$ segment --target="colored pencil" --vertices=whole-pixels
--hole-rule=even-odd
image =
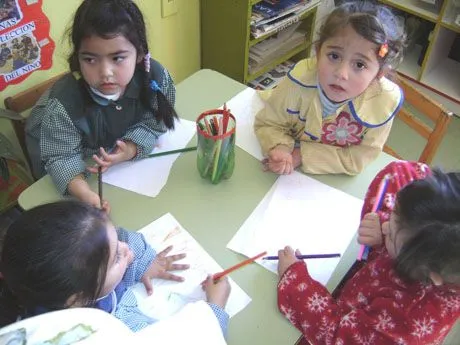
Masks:
[[[207,132],[209,135],[213,135],[213,134],[210,123],[207,118],[208,117],[204,117],[204,121],[207,131]]]
[[[174,154],[179,153],[192,151],[197,150],[197,146],[193,146],[191,147],[187,147],[180,149],[168,151],[157,153],[153,153],[148,155],[147,158],[151,158],[158,157],[166,155]]]
[[[377,193],[376,201],[373,206],[371,212],[374,213],[378,211],[383,201],[383,200],[387,187],[390,176],[389,174],[386,174],[383,178],[379,186]],[[370,249],[366,246],[365,245],[361,245],[358,254],[357,260],[361,261],[362,260],[366,260]]]
[[[102,178],[102,168],[100,165],[98,168],[98,193],[100,200],[100,206],[102,210],[103,202],[103,195]]]
[[[228,124],[229,118],[229,116],[227,108],[226,103],[224,103],[223,110],[224,110],[223,117],[223,133],[226,133],[227,131]]]
[[[267,252],[265,251],[251,258],[245,260],[221,272],[213,275],[213,280],[216,281],[227,275],[232,272],[238,269],[251,263],[267,254]]]
[[[332,254],[315,254],[299,255],[295,256],[299,259],[303,259],[301,260],[308,259],[312,259],[331,258],[339,257],[342,255],[338,253],[334,253]],[[279,257],[277,256],[265,256],[267,257],[263,257],[262,260],[279,260]]]

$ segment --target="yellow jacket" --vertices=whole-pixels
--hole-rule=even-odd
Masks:
[[[322,109],[317,87],[317,75],[316,58],[300,60],[275,89],[259,92],[266,105],[256,116],[254,129],[264,155],[278,145],[284,145],[293,150],[296,141],[299,141],[302,159],[302,171],[313,174],[340,173],[354,175],[360,172],[380,154],[389,134],[393,118],[403,103],[403,95],[401,90],[395,83],[384,77],[374,81],[370,85],[362,94],[339,107],[335,113],[323,118]]]

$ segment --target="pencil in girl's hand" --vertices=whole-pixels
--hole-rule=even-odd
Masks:
[[[98,193],[100,200],[100,207],[102,210],[103,204],[103,197],[102,180],[102,168],[100,165],[98,168]]]
[[[386,174],[380,183],[377,193],[376,199],[372,208],[371,212],[374,213],[378,211],[383,201],[384,196],[387,188],[390,177],[390,175]],[[361,245],[358,254],[357,260],[361,261],[362,260],[366,260],[369,253],[370,248],[364,245]]]
[[[339,257],[342,255],[338,253],[334,253],[332,254],[314,254],[300,255],[296,255],[297,258],[302,260],[307,259],[312,259],[331,258]],[[265,256],[267,257],[263,257],[262,260],[279,260],[279,257],[277,256]]]
[[[226,275],[240,268],[249,264],[262,257],[266,255],[268,253],[265,251],[251,258],[245,260],[221,272],[213,275],[213,280],[216,281],[220,279]]]

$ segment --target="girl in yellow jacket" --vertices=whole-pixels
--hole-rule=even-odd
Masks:
[[[265,106],[256,116],[254,127],[256,135],[266,158],[263,162],[266,169],[278,174],[288,174],[301,165],[303,172],[315,174],[340,173],[356,175],[380,154],[389,134],[393,118],[403,103],[402,90],[384,75],[401,60],[405,36],[404,31],[390,10],[383,6],[361,1],[342,4],[330,13],[321,28],[316,46],[317,57],[299,61],[280,84],[274,89],[260,95],[265,101]]]

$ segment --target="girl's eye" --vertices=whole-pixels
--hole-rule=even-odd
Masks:
[[[366,68],[366,67],[365,63],[358,61],[355,65],[358,70],[361,70]]]
[[[82,60],[86,63],[91,64],[95,62],[95,59],[90,57],[83,57]]]
[[[121,62],[126,58],[123,56],[116,56],[112,59],[117,63]]]
[[[332,52],[326,55],[330,58],[328,59],[335,60],[339,59],[339,55],[336,53]]]

